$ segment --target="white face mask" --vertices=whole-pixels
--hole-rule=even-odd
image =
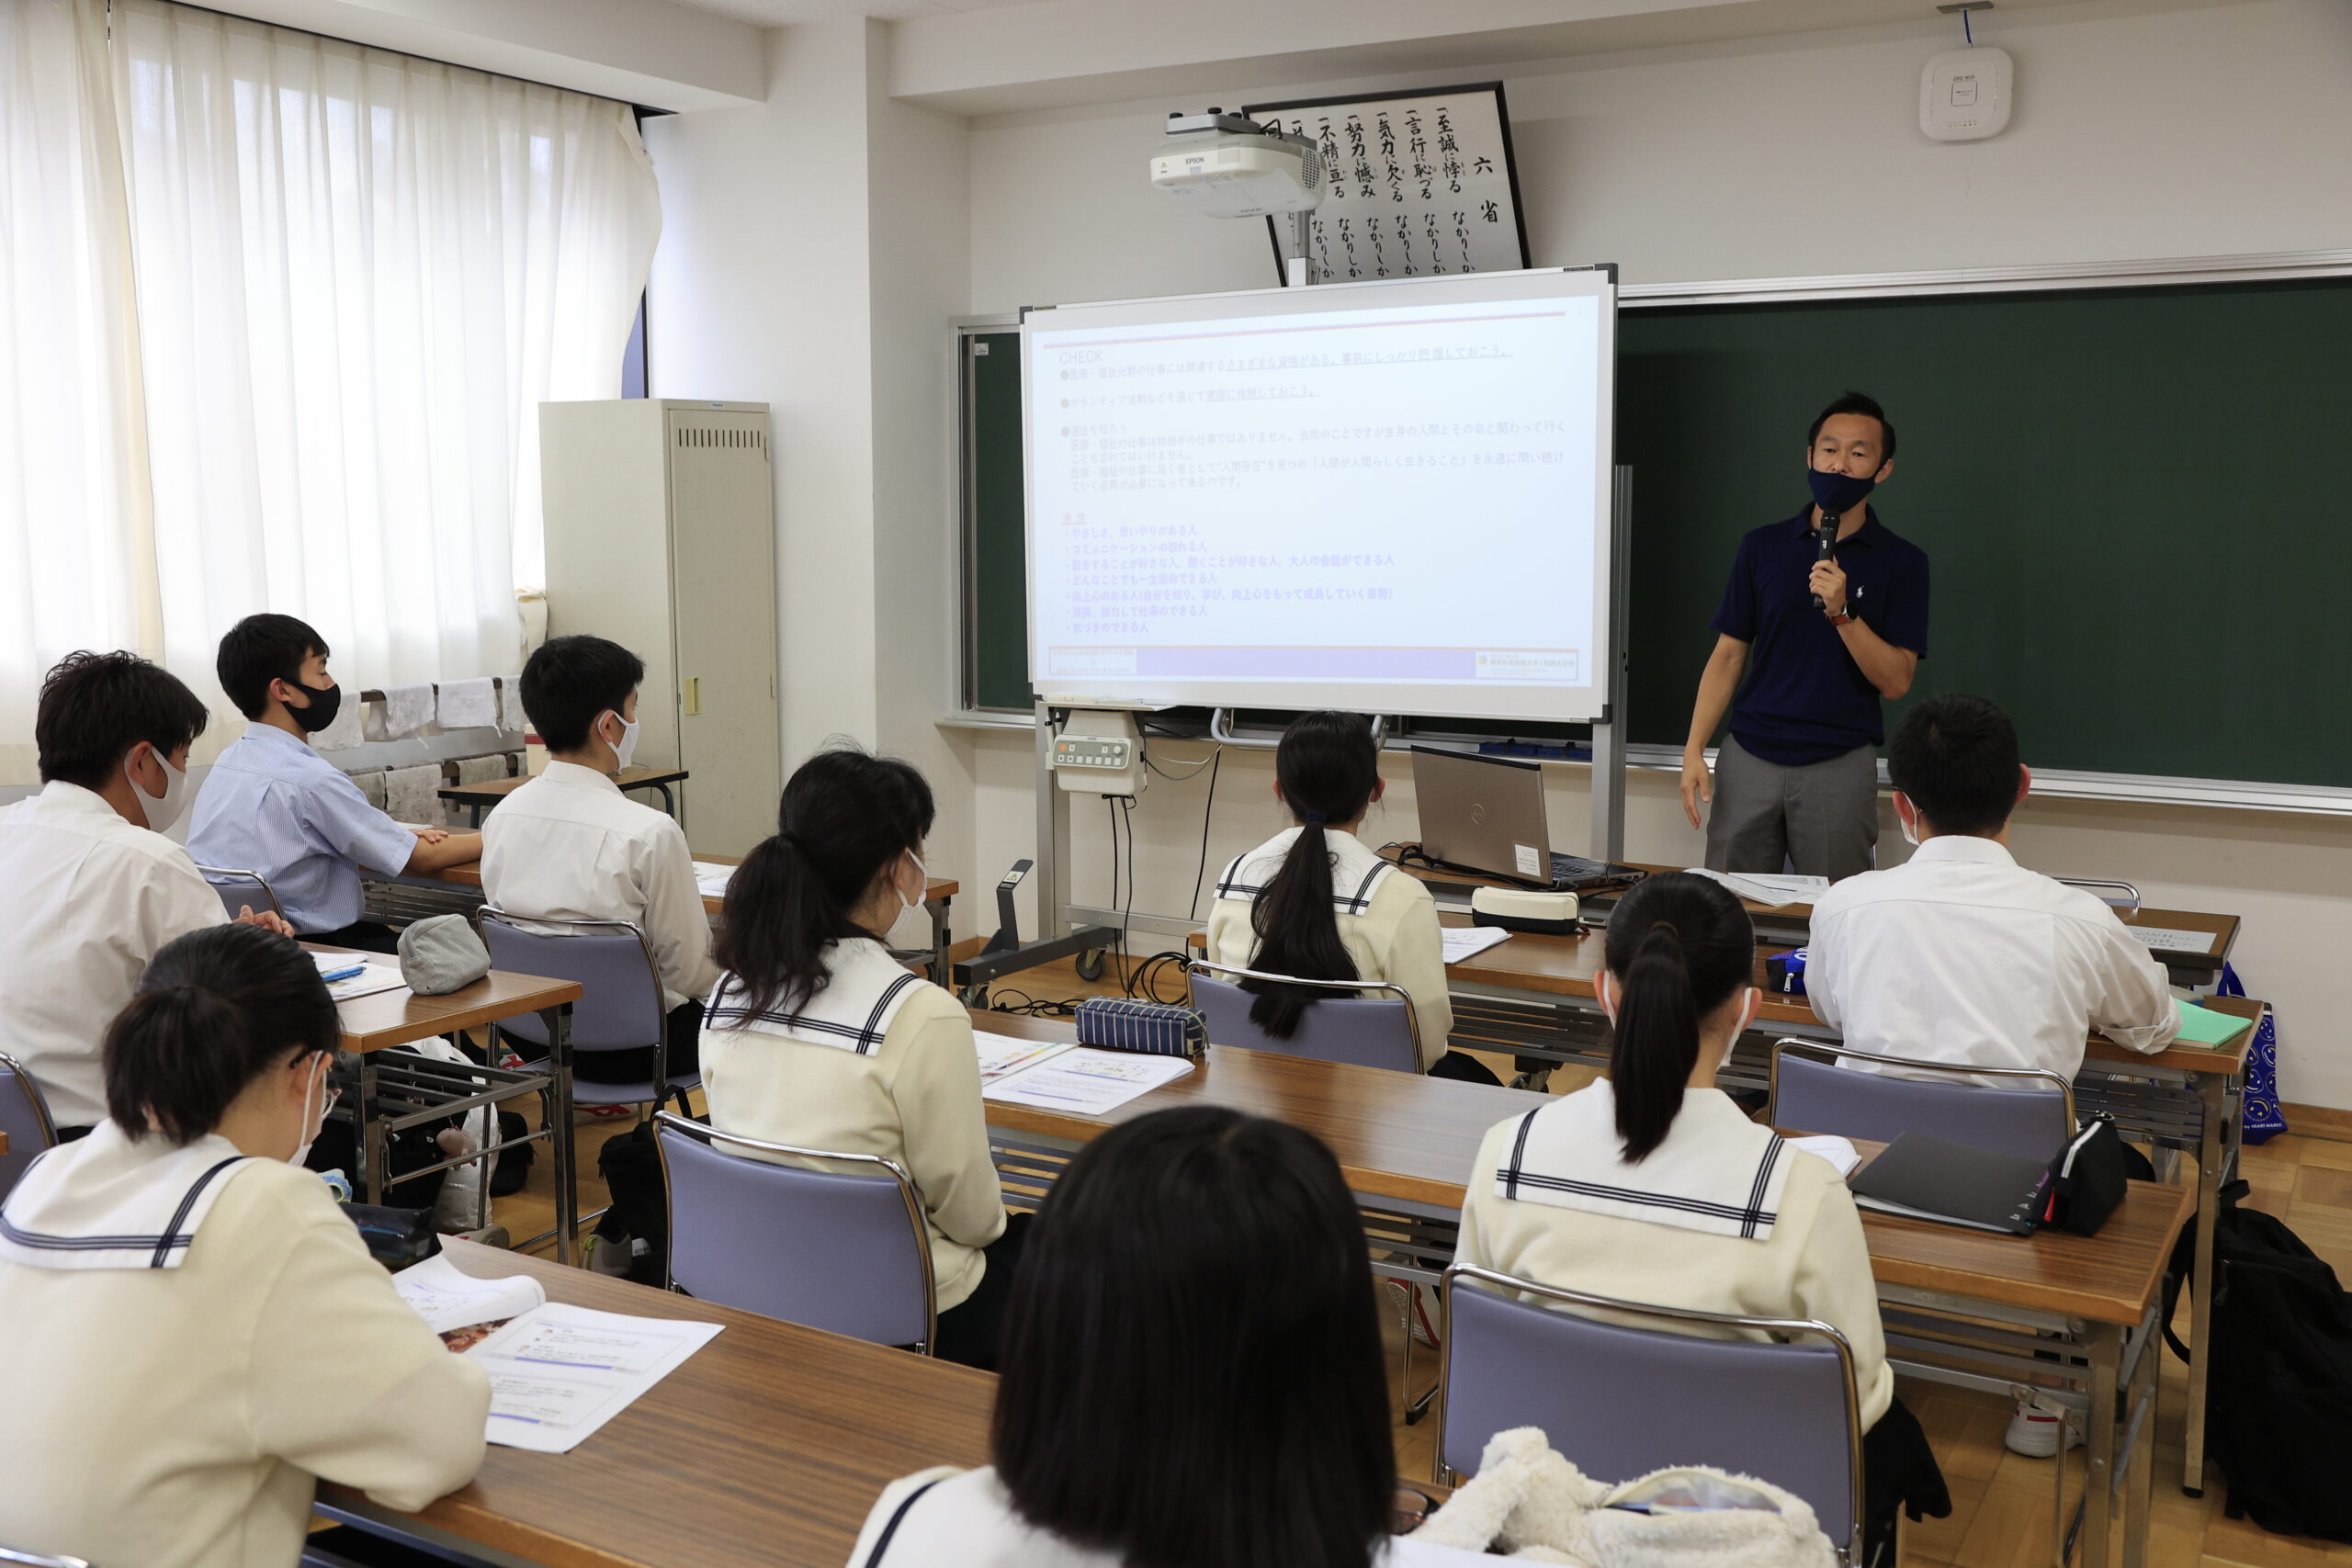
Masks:
[[[616,770],[628,768],[631,762],[638,742],[639,725],[637,721],[628,720],[614,710],[605,710],[622,725],[622,737],[614,746]]]
[[[927,869],[919,856],[910,850],[907,853],[917,870],[919,885],[926,891],[928,880]],[[910,898],[901,889],[899,894],[903,908],[910,909],[921,908],[925,900],[920,895]]]
[[[160,797],[146,792],[130,772],[130,761],[127,756],[124,765],[125,777],[141,804],[150,829],[159,833],[166,832],[177,820],[185,808],[187,775],[158,750],[153,754],[164,773],[166,781],[165,791]]]
[[[1909,845],[1916,848],[1922,842],[1918,836],[1915,817],[1905,817],[1898,807],[1897,812],[1899,828],[1902,835]]]
[[[326,1119],[339,1098],[339,1091],[323,1088],[333,1062],[333,1055],[322,1053],[319,1055],[320,1066],[306,1085],[302,1124],[305,1129],[305,1137],[288,1163],[298,1168],[305,1166],[312,1146]],[[316,1120],[310,1113],[313,1093],[322,1089],[323,1093]]]

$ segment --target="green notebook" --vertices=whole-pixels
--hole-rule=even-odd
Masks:
[[[2179,1021],[2178,1040],[2183,1043],[2212,1046],[2230,1042],[2249,1026],[2252,1021],[2176,999]]]

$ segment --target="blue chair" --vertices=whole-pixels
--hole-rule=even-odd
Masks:
[[[1966,1067],[1874,1055],[1815,1042],[1783,1038],[1773,1046],[1767,1122],[1774,1127],[1890,1142],[1906,1130],[2025,1158],[2049,1159],[2073,1135],[2077,1126],[2071,1086],[2061,1075],[2043,1069]],[[1841,1065],[1849,1062],[1896,1069],[1904,1076]]]
[[[576,1068],[579,1056],[603,1052],[653,1048],[655,1071],[650,1079],[623,1083],[573,1082],[574,1105],[643,1105],[674,1098],[684,1108],[686,1091],[701,1085],[698,1072],[673,1077],[667,1072],[669,1040],[658,966],[642,931],[633,923],[605,920],[521,918],[486,904],[479,913],[479,929],[495,969],[577,981],[583,994],[572,1010],[569,1037]],[[549,1044],[545,1022],[535,1014],[522,1014],[499,1021],[493,1031],[545,1048]]]
[[[685,1109],[687,1092],[701,1084],[699,1072],[673,1077],[668,1072],[667,1016],[656,963],[642,931],[632,923],[602,920],[522,919],[486,904],[478,914],[478,928],[495,969],[574,981],[582,987],[582,997],[572,1005],[568,1034],[573,1067],[567,1099],[571,1105],[657,1106],[673,1098]],[[653,1049],[653,1073],[650,1078],[619,1084],[580,1079],[575,1069],[582,1055],[650,1047]],[[489,1029],[493,1063],[500,1036],[511,1036],[547,1050],[550,1044],[547,1024],[538,1015],[526,1013],[499,1021]],[[567,1116],[553,1132],[559,1143],[556,1169],[576,1183],[578,1166],[575,1130]],[[573,1225],[588,1224],[606,1211],[578,1214],[576,1194],[562,1195],[575,1214]]]
[[[921,1195],[900,1164],[879,1156],[809,1149],[729,1134],[663,1110],[653,1118],[667,1196],[670,1232],[669,1286],[694,1297],[873,1342],[933,1353],[937,1311],[929,1235]],[[818,1169],[780,1160],[818,1160],[857,1168],[854,1171]]]
[[[7,1153],[0,1156],[0,1200],[4,1200],[33,1161],[57,1142],[56,1128],[40,1086],[17,1061],[0,1052],[0,1130],[7,1136]]]
[[[1192,1005],[1204,1014],[1211,1043],[1419,1074],[1420,1069],[1419,1024],[1408,992],[1390,982],[1308,980],[1196,960],[1188,966]],[[1279,1041],[1268,1035],[1248,1016],[1256,998],[1241,987],[1240,980],[1271,981],[1333,993],[1306,1005],[1293,1038]]]
[[[1750,1317],[1627,1303],[1458,1265],[1442,1277],[1447,1323],[1436,1479],[1446,1483],[1475,1472],[1486,1445],[1497,1432],[1522,1427],[1542,1427],[1553,1448],[1594,1479],[1617,1482],[1665,1468],[1701,1465],[1757,1476],[1804,1499],[1845,1562],[1856,1560],[1862,1541],[1861,1426],[1851,1348],[1839,1330],[1818,1321]],[[1773,1339],[1704,1337],[1694,1328],[1770,1333]],[[1648,1327],[1582,1314],[1606,1313],[1689,1327]]]
[[[231,919],[238,917],[244,908],[275,913],[284,919],[283,908],[266,879],[254,871],[198,865],[198,869],[211,886]]]

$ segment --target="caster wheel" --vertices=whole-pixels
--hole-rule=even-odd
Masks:
[[[1105,972],[1106,951],[1098,949],[1080,952],[1075,962],[1076,973],[1080,979],[1090,983],[1099,980]]]
[[[983,983],[966,986],[958,994],[958,998],[967,1008],[980,1009],[987,1007],[989,996],[988,988]]]

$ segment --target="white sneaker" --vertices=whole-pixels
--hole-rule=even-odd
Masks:
[[[2064,1405],[2045,1395],[2022,1388],[2015,1388],[2016,1411],[2005,1435],[2005,1445],[2010,1451],[2025,1457],[2051,1458],[2059,1454],[2062,1438],[2066,1448],[2079,1447],[2086,1441],[2075,1415]]]

